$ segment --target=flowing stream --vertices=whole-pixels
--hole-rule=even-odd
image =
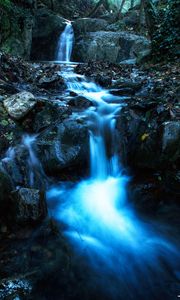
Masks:
[[[98,275],[99,284],[109,296],[109,299],[117,299],[121,300],[130,299],[154,300],[167,299],[168,291],[164,290],[164,283],[168,281],[169,276],[174,279],[178,274],[177,269],[178,251],[169,238],[165,237],[166,232],[151,222],[140,220],[128,202],[126,187],[129,180],[118,158],[116,127],[116,118],[124,104],[123,97],[112,96],[109,91],[103,89],[99,86],[80,75],[74,73],[73,68],[65,66],[62,72],[68,90],[84,97],[93,102],[94,106],[83,112],[87,120],[89,131],[90,163],[90,177],[78,183],[72,189],[63,184],[55,186],[48,190],[47,195],[51,213],[57,220],[66,225],[65,235],[76,252],[86,258],[93,271]],[[73,38],[71,25],[69,23],[61,37],[61,50],[58,59],[69,61]],[[50,205],[54,202],[54,206]]]

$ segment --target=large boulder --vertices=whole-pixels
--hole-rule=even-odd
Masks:
[[[58,39],[60,35],[63,31],[65,27],[66,23],[66,20],[58,15],[54,13],[46,8],[41,8],[43,9],[38,9],[35,13],[35,24],[33,32],[32,49],[31,54],[31,58],[34,60],[53,60],[55,59],[56,49],[58,41]]]
[[[73,22],[73,27],[76,35],[85,34],[87,32],[94,32],[104,30],[106,30],[107,26],[109,25],[107,21],[102,19],[94,18],[79,18]]]
[[[24,91],[11,96],[12,97],[9,97],[3,101],[4,106],[6,109],[8,113],[13,119],[18,120],[22,119],[24,117],[33,109],[36,104],[36,100],[33,94],[29,92]]]
[[[134,107],[129,107],[123,108],[119,120],[118,118],[117,127],[119,132],[121,144],[120,149],[121,156],[125,163],[127,161],[127,165],[135,169],[148,169],[156,171],[161,171],[170,169],[177,164],[180,157],[180,121],[173,121],[163,122],[160,124],[157,117],[151,118],[152,111],[155,111],[155,107],[153,110],[153,104],[156,108],[156,103],[149,103],[149,108],[138,104],[134,105]]]
[[[0,170],[0,191],[1,189],[0,198],[0,228],[7,225],[11,227],[15,224],[31,225],[35,223],[39,222],[46,217],[47,213],[47,209],[44,192],[37,189],[27,188],[21,188],[13,190],[14,186],[13,185],[12,179],[3,168],[1,163]]]
[[[59,176],[62,174],[62,170],[66,171],[69,168],[76,168],[77,175],[81,167],[85,168],[88,158],[88,151],[89,147],[88,140],[88,130],[82,119],[71,117],[64,120],[61,124],[53,126],[50,130],[47,130],[38,137],[36,147],[37,145],[37,153],[46,172],[51,175],[55,176]]]
[[[80,61],[84,62],[97,60],[98,61],[105,61],[109,62],[118,63],[124,60],[128,59],[135,58],[143,51],[150,48],[150,44],[149,40],[142,36],[137,35],[126,32],[115,32],[99,31],[97,32],[89,32],[83,35],[78,36],[76,39],[74,54],[74,59]]]

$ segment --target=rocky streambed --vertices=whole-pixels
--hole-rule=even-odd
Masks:
[[[61,73],[62,66],[54,63],[28,63],[1,53],[0,80],[0,153],[1,157],[0,168],[0,237],[1,241],[0,268],[0,299],[81,299],[106,299],[104,293],[96,295],[96,288],[91,282],[87,282],[87,278],[92,276],[89,270],[85,259],[76,255],[62,235],[62,231],[47,212],[46,191],[48,186],[61,181],[72,185],[81,178],[85,178],[89,170],[88,162],[89,158],[89,136],[86,119],[83,114],[84,110],[94,104],[84,97],[66,90],[66,86]],[[172,63],[152,65],[148,64],[141,67],[135,65],[100,63],[96,62],[76,66],[76,72],[93,80],[124,101],[125,105],[117,117],[118,150],[121,161],[131,178],[128,191],[131,204],[136,207],[138,212],[147,218],[153,216],[159,224],[167,223],[172,226],[175,241],[179,233],[179,208],[178,204],[180,193],[179,189],[180,175],[179,170],[180,144],[180,118],[178,78],[179,74],[178,66]],[[177,279],[172,279],[168,286],[167,299],[175,295],[178,290],[178,284]]]

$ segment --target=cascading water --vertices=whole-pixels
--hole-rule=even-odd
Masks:
[[[57,61],[66,62],[70,62],[72,51],[73,44],[74,38],[74,33],[73,28],[71,22],[68,22],[66,26],[64,31],[63,32],[60,36],[58,42],[57,50],[56,51],[56,59]]]
[[[42,182],[44,179],[44,183],[46,180],[46,176],[44,172],[43,168],[38,158],[37,157],[33,148],[33,144],[35,143],[37,136],[35,135],[24,135],[22,138],[22,145],[24,145],[28,151],[29,156],[27,161],[28,165],[29,175],[29,184],[32,188],[35,184],[35,180],[38,178],[41,178]]]
[[[48,180],[44,171],[41,163],[37,156],[35,151],[34,149],[34,145],[36,142],[37,135],[33,135],[25,134],[22,137],[22,139],[21,144],[15,147],[10,147],[7,151],[4,158],[1,161],[0,167],[2,167],[4,172],[11,177],[12,177],[12,170],[10,169],[14,169],[17,177],[21,177],[19,165],[17,159],[18,155],[19,156],[25,149],[27,153],[27,158],[26,162],[28,166],[27,171],[27,178],[26,178],[28,186],[29,186],[33,188],[38,186],[42,186],[47,187],[48,185]],[[12,179],[12,183],[13,185],[13,181]],[[16,185],[15,188],[17,188]]]
[[[175,247],[164,237],[162,232],[156,233],[157,229],[154,224],[148,224],[141,221],[136,217],[135,213],[128,204],[126,193],[126,185],[128,181],[128,177],[123,174],[123,170],[118,160],[117,149],[117,142],[115,126],[116,122],[116,115],[120,112],[123,102],[119,103],[119,98],[111,95],[108,91],[102,89],[94,83],[88,81],[82,76],[75,74],[69,67],[64,69],[62,73],[66,82],[68,89],[93,101],[94,106],[84,112],[88,122],[90,139],[90,177],[76,185],[73,189],[68,189],[64,185],[52,188],[46,193],[50,204],[55,199],[56,206],[53,212],[55,218],[69,226],[64,234],[70,239],[76,250],[87,257],[92,267],[100,276],[98,280],[100,285],[105,285],[104,290],[108,292],[110,299],[115,299],[122,300],[126,299],[159,300],[159,295],[168,300],[167,295],[167,291],[163,291],[163,284],[167,279],[167,269],[170,269],[171,276],[175,276],[176,272],[178,257],[178,253]]]
[[[62,69],[62,74],[67,85],[68,91],[72,91],[92,101],[95,105],[84,112],[89,127],[90,163],[90,175],[88,179],[81,182],[72,189],[63,184],[52,188],[46,194],[51,208],[51,212],[57,220],[67,225],[67,229],[64,233],[73,245],[76,251],[87,258],[92,268],[97,274],[95,285],[99,284],[108,295],[107,299],[123,300],[127,299],[142,300],[161,300],[170,300],[168,291],[164,289],[164,282],[168,281],[169,277],[174,278],[178,275],[177,271],[179,267],[177,263],[179,259],[177,248],[170,242],[170,238],[165,237],[166,233],[159,229],[155,224],[141,221],[127,202],[126,187],[128,180],[118,159],[118,155],[116,131],[116,115],[120,113],[123,104],[123,97],[112,96],[109,92],[92,82],[87,81],[83,76],[74,73],[70,66]],[[71,24],[68,24],[61,37],[60,48],[67,49],[59,53],[58,60],[70,61],[70,57],[73,36]]]

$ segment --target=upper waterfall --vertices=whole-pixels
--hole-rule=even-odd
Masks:
[[[70,62],[72,51],[74,39],[74,34],[73,27],[71,23],[72,22],[68,22],[63,32],[60,36],[58,42],[56,53],[56,60],[66,62]]]

